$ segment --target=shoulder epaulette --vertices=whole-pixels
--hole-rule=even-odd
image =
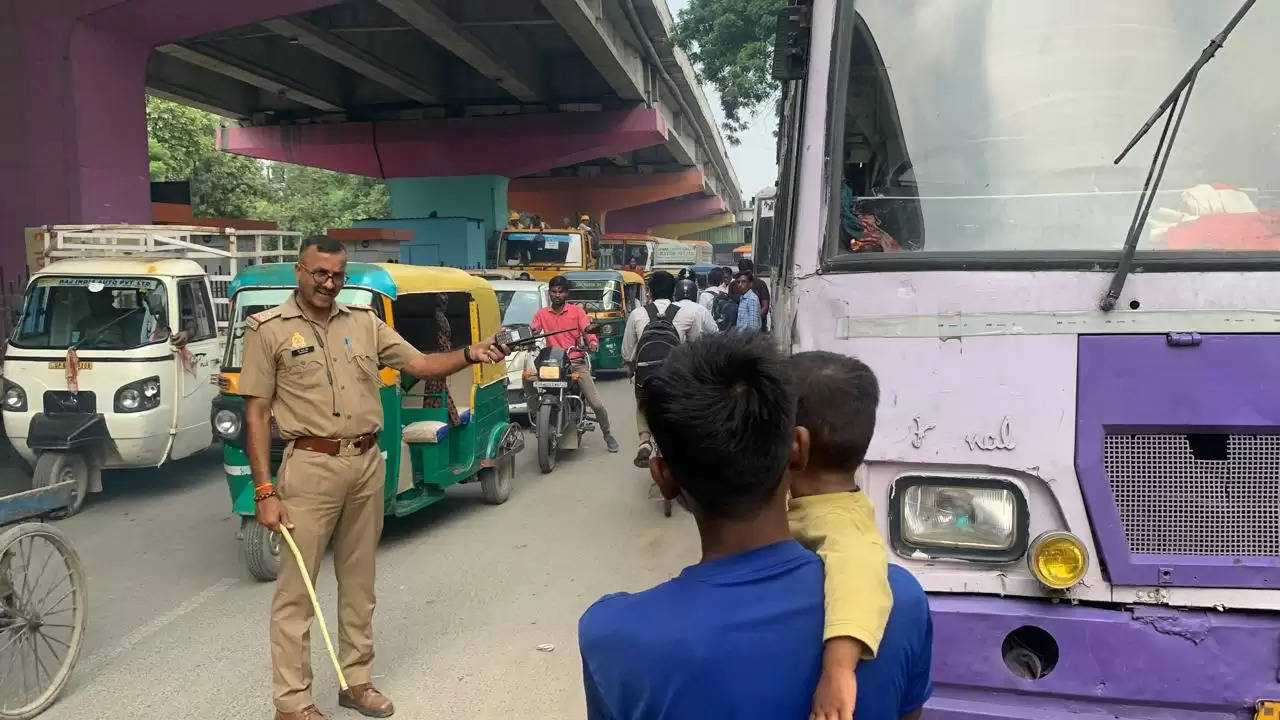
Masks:
[[[278,307],[252,314],[246,318],[246,326],[252,330],[257,330],[259,326],[280,316],[281,312]]]
[[[349,304],[345,306],[349,308],[349,309],[366,311],[370,312],[374,311],[371,305],[365,304]]]

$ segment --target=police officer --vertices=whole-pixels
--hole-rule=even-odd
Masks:
[[[254,482],[257,521],[275,531],[282,524],[290,530],[313,580],[331,539],[339,587],[339,660],[350,687],[339,695],[339,704],[371,717],[388,717],[394,712],[393,704],[372,685],[375,554],[383,523],[384,493],[384,460],[376,444],[383,417],[379,397],[379,364],[422,379],[441,379],[473,363],[502,361],[507,352],[490,339],[457,351],[427,355],[415,349],[366,307],[344,305],[335,300],[345,281],[346,253],[342,243],[322,235],[304,240],[296,267],[297,289],[291,298],[277,307],[248,318],[240,390],[247,398],[246,418],[248,453]],[[325,720],[312,699],[309,634],[314,613],[291,551],[282,552],[270,626],[276,720]],[[269,469],[271,417],[288,443],[275,484]]]

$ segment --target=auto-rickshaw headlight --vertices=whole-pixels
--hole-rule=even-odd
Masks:
[[[150,377],[123,386],[116,392],[114,405],[116,413],[128,413],[139,412],[153,409],[159,406],[161,393],[159,377]]]
[[[241,415],[233,410],[225,409],[218,409],[214,415],[213,422],[214,429],[220,438],[227,440],[234,438],[240,434],[242,422]]]
[[[606,324],[601,326],[600,333],[601,336],[611,336],[615,334],[617,330],[616,326],[613,324]]]
[[[8,380],[5,380],[3,394],[3,409],[7,411],[16,412],[22,412],[27,410],[27,400],[25,392],[20,386]]]
[[[121,408],[126,411],[136,411],[141,403],[142,396],[138,389],[134,388],[127,388],[120,391],[117,402]]]

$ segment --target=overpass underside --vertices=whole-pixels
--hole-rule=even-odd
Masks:
[[[0,93],[12,110],[0,119],[0,157],[5,165],[0,188],[0,221],[12,238],[25,226],[61,222],[145,222],[150,216],[143,94],[147,92],[214,112],[230,120],[217,141],[226,152],[388,179],[392,187],[392,216],[454,215],[481,218],[491,231],[503,221],[508,208],[539,212],[554,222],[583,211],[606,218],[619,212],[628,230],[640,231],[740,209],[739,190],[713,117],[686,58],[670,41],[671,20],[664,0],[350,0],[336,4],[322,0],[69,0],[0,5]],[[0,243],[1,260],[21,265],[21,242]]]

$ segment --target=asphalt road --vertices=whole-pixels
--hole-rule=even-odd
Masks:
[[[583,609],[605,592],[641,589],[671,577],[697,557],[697,532],[689,515],[679,510],[665,519],[645,473],[630,464],[634,441],[633,402],[628,382],[600,383],[623,452],[608,455],[598,432],[585,437],[585,448],[565,457],[552,475],[540,475],[531,433],[521,456],[511,497],[503,506],[485,506],[476,483],[451,489],[445,500],[407,519],[388,518],[379,554],[376,683],[395,701],[401,718],[579,718],[584,716],[576,624]],[[58,524],[73,540],[89,576],[89,625],[85,650],[67,689],[42,719],[271,718],[267,627],[272,585],[254,582],[242,565],[218,450],[153,471],[108,474],[103,494],[90,497],[81,513]],[[319,708],[333,718],[360,717],[336,706],[337,682],[317,630],[312,645]],[[326,562],[318,589],[325,608],[337,608],[331,566]]]

